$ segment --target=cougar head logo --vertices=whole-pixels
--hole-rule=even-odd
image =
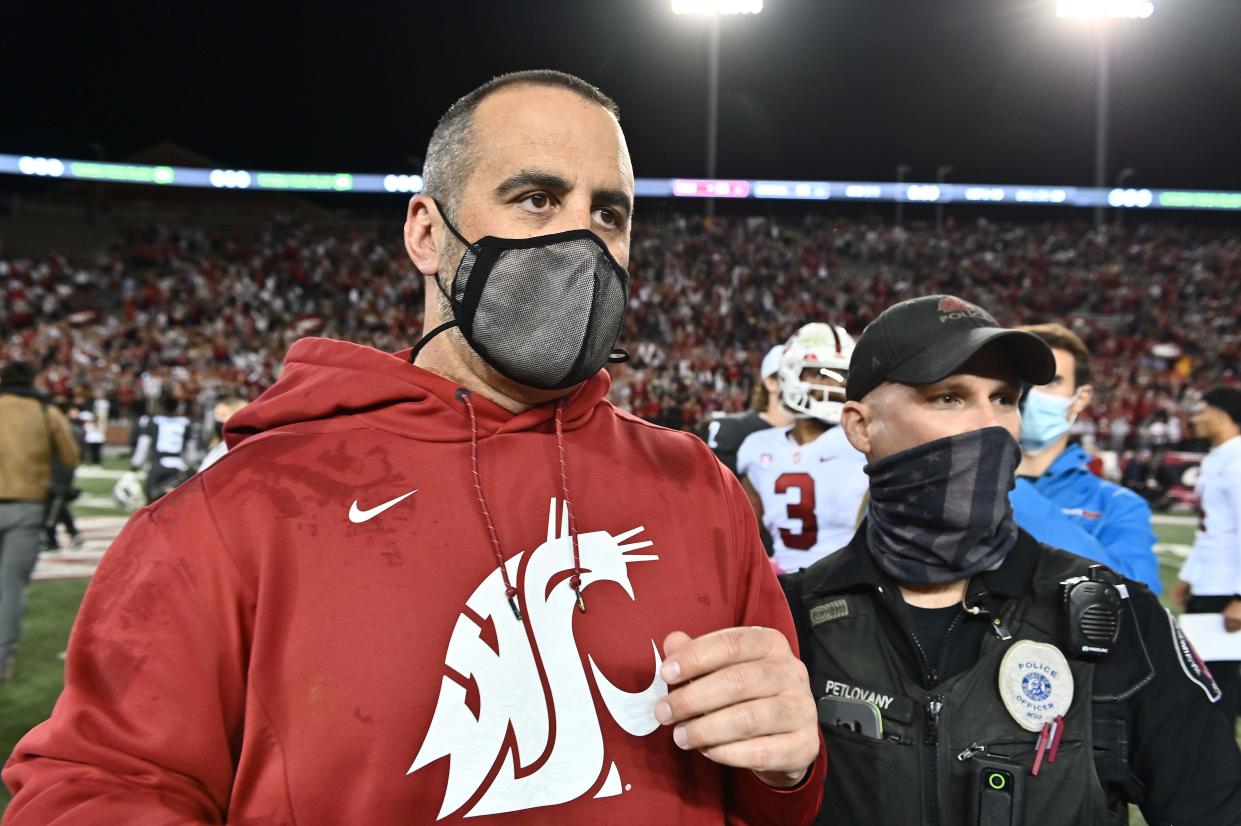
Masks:
[[[622,794],[619,767],[606,759],[604,739],[591,688],[573,632],[572,619],[578,599],[569,582],[573,560],[568,507],[564,507],[557,527],[557,501],[551,500],[546,540],[523,561],[524,552],[507,559],[505,566],[518,590],[528,628],[513,617],[499,570],[493,571],[473,592],[450,637],[438,702],[427,734],[408,774],[444,757],[450,758],[448,780],[438,820],[474,801],[465,816],[502,813],[568,802],[597,787],[606,767],[607,775],[595,798]],[[640,526],[617,536],[601,531],[577,534],[583,593],[596,582],[614,582],[636,601],[628,565],[658,560],[658,556],[633,553],[654,544],[649,541],[627,542],[645,529]],[[661,659],[652,639],[653,680],[642,692],[628,692],[614,687],[587,652],[587,661],[604,707],[623,730],[633,736],[646,736],[658,727],[652,708],[668,689],[658,675]],[[478,692],[477,716],[466,701],[472,687]],[[495,632],[495,647],[484,636],[484,627]],[[499,763],[499,769],[480,797],[478,793]],[[541,763],[532,773],[526,767]]]

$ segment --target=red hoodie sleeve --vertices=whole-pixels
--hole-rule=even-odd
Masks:
[[[224,823],[241,735],[245,703],[246,643],[252,603],[232,558],[219,538],[197,479],[152,508],[135,515],[105,555],[82,604],[68,646],[65,687],[49,720],[32,729],[17,745],[2,775],[14,795],[5,820],[6,826],[61,826],[72,824]]]
[[[799,654],[798,641],[788,604],[761,543],[753,510],[741,487],[731,473],[723,473],[733,524],[734,547],[738,548],[739,560],[738,591],[736,601],[736,626],[759,626],[773,628],[785,634],[795,655]],[[803,782],[789,790],[774,789],[763,783],[749,770],[734,770],[729,824],[753,826],[798,826],[811,824],[821,808],[827,769],[827,755],[821,732],[819,754]]]

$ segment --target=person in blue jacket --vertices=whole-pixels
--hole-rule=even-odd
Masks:
[[[1093,393],[1090,381],[1090,354],[1080,337],[1063,325],[1051,323],[1021,328],[1042,338],[1052,349],[1056,364],[1056,376],[1049,384],[1031,388],[1022,403],[1022,462],[1017,471],[1017,484],[1009,496],[1017,523],[1040,541],[1103,563],[1125,576],[1146,583],[1157,595],[1161,590],[1150,507],[1142,497],[1126,488],[1095,476],[1087,467],[1090,457],[1079,445],[1069,445],[1069,428],[1076,416],[1090,405]]]

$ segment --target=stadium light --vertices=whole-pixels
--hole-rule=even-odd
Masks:
[[[763,8],[763,0],[672,0],[671,6],[673,13],[677,14],[706,16],[744,14],[756,14],[761,12]]]
[[[1063,18],[1088,19],[1122,18],[1139,19],[1149,18],[1154,13],[1154,3],[1149,0],[1058,0],[1056,10],[1057,16]]]
[[[723,15],[758,14],[763,10],[763,0],[672,0],[671,7],[674,14],[702,16],[709,18],[708,66],[706,157],[706,178],[716,179],[719,81],[720,19]],[[705,204],[706,215],[711,216],[714,212],[714,200],[709,197]]]
[[[1096,45],[1096,104],[1094,185],[1099,188],[1106,186],[1109,121],[1109,92],[1110,80],[1107,26],[1101,25],[1095,33]],[[1057,0],[1056,12],[1058,17],[1104,23],[1111,19],[1147,19],[1154,13],[1154,3],[1150,0]],[[1095,208],[1095,227],[1101,232],[1105,230],[1103,205]]]

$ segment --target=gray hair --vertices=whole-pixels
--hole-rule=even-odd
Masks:
[[[492,93],[506,87],[523,84],[564,88],[600,105],[619,121],[619,108],[615,102],[595,86],[573,75],[555,70],[542,69],[513,72],[495,77],[457,100],[440,119],[430,138],[423,169],[424,193],[437,199],[448,213],[450,220],[455,218],[459,198],[469,174],[477,160],[473,136],[474,114],[479,104]]]

